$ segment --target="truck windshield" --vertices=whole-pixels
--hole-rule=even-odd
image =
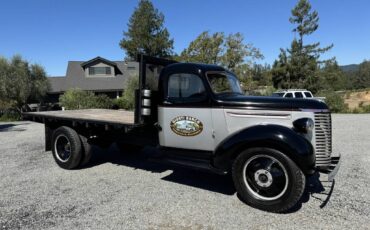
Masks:
[[[213,72],[209,73],[207,73],[207,77],[213,92],[216,94],[229,94],[227,93],[234,94],[243,94],[242,90],[241,89],[240,84],[237,78],[233,75],[229,73],[221,72],[217,73]]]

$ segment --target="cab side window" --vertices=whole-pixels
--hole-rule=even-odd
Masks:
[[[207,96],[205,88],[202,81],[199,76],[194,74],[189,74],[181,73],[179,74],[175,74],[171,75],[168,79],[167,101],[173,103],[189,103],[202,102],[206,100]]]

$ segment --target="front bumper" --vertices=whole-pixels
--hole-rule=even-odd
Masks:
[[[340,167],[341,161],[341,155],[337,156],[332,156],[330,166],[326,169],[318,169],[320,176],[319,180],[325,182],[329,182],[333,181]]]

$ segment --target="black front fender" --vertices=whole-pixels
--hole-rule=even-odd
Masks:
[[[283,126],[275,125],[269,124],[271,125],[258,125],[241,130],[231,135],[219,144],[214,153],[213,164],[214,167],[224,170],[229,170],[233,160],[240,153],[247,148],[256,147],[265,147],[277,149],[285,154],[293,160],[302,170],[306,174],[311,174],[314,172],[315,158],[314,149],[311,143],[305,138],[293,130]]]

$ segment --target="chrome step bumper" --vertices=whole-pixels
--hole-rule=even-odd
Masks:
[[[332,156],[331,158],[331,162],[329,168],[324,170],[319,170],[320,177],[319,180],[325,182],[329,182],[333,181],[340,167],[341,161],[341,157],[340,155],[338,156]]]

